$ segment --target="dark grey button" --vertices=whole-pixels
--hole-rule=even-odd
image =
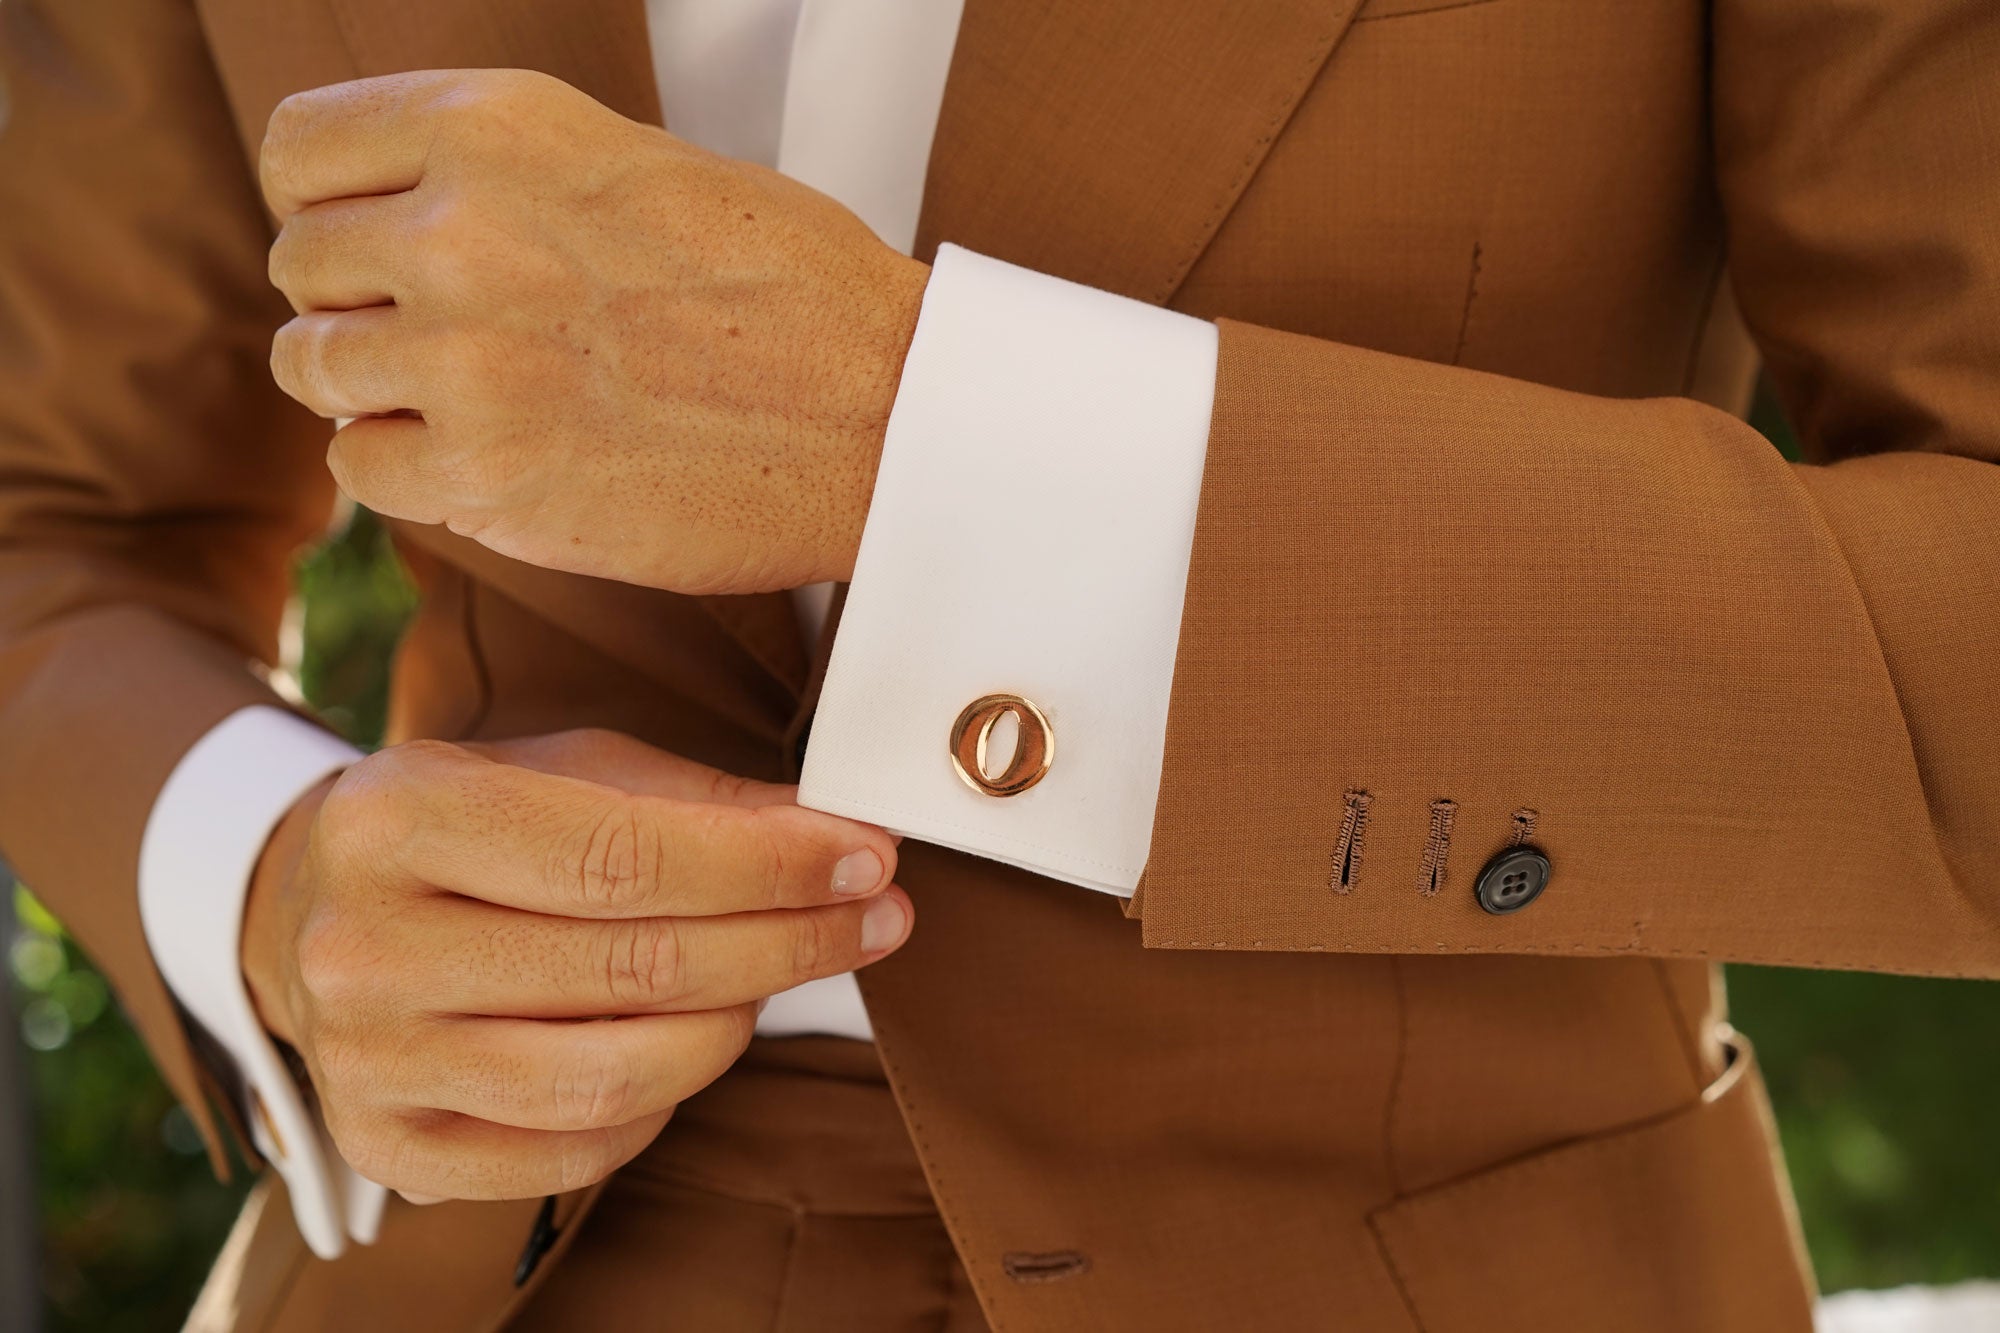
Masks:
[[[1480,875],[1474,890],[1478,903],[1488,913],[1502,915],[1518,911],[1532,903],[1546,887],[1551,873],[1551,864],[1547,856],[1534,847],[1522,846],[1508,849],[1490,861]]]

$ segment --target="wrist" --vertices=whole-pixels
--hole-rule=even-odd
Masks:
[[[888,425],[900,387],[903,369],[914,335],[931,266],[892,252],[881,287],[881,316],[857,381],[859,408],[841,453],[851,460],[821,540],[814,581],[850,581],[871,503]]]
[[[327,776],[301,796],[278,822],[258,858],[245,904],[239,959],[248,992],[260,1023],[273,1036],[295,1046],[296,1028],[288,999],[286,955],[297,936],[294,883],[306,853],[315,816],[338,775]]]

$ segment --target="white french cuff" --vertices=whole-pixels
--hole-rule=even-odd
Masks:
[[[286,1181],[300,1233],[317,1256],[333,1260],[353,1241],[372,1243],[379,1226],[386,1191],[356,1175],[339,1156],[317,1115],[258,1020],[240,970],[239,951],[245,905],[254,869],[270,834],[295,801],[319,781],[360,757],[360,751],[297,716],[275,707],[254,705],[231,714],[204,735],[180,760],[155,800],[142,838],[138,876],[139,903],[146,939],[164,981],[185,1010],[235,1061],[250,1100],[250,1131],[259,1151]]]
[[[1215,386],[1217,331],[1213,324],[944,245],[936,258],[888,427],[871,508],[803,764],[800,803],[1119,896],[1130,896],[1144,867],[1160,783],[1167,711]],[[1013,694],[1037,704],[1052,729],[1056,752],[1043,781],[1011,797],[984,795],[955,774],[949,745],[954,721],[975,698]]]

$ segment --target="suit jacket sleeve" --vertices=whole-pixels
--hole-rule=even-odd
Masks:
[[[0,843],[22,878],[57,912],[106,971],[173,1088],[216,1144],[200,1092],[204,1076],[144,944],[134,887],[139,841],[153,798],[181,755],[220,718],[247,704],[277,702],[256,668],[272,660],[290,553],[325,524],[333,495],[322,464],[326,428],[277,393],[268,371],[269,337],[288,314],[264,275],[269,232],[192,7],[169,0],[113,0],[91,5],[12,0],[0,7],[0,70],[9,104],[0,138]]]
[[[1713,140],[1736,291],[1802,438],[1807,460],[1789,464],[1744,423],[1686,400],[1607,400],[1241,325],[1223,325],[1216,401],[1169,720],[1163,787],[1139,910],[1151,945],[1194,948],[1659,955],[1991,977],[2000,975],[2000,88],[2000,6],[1951,0],[1721,0],[1714,14]],[[1485,861],[1522,836],[1548,853],[1554,872],[1540,900],[1507,917],[1480,911],[1472,887]]]

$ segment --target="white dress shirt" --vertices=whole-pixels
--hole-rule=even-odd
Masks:
[[[1143,869],[1159,784],[1165,720],[1214,385],[1214,326],[945,246],[937,256],[890,421],[869,518],[816,715],[800,788],[801,803],[1127,897]],[[652,51],[666,123],[677,134],[714,151],[771,166],[844,202],[894,248],[910,251],[962,0],[647,0]],[[384,1192],[348,1170],[253,1015],[237,956],[249,875],[273,826],[302,793],[360,753],[285,710],[257,706],[227,717],[183,757],[156,800],[142,842],[138,894],[149,945],[174,995],[237,1062],[253,1102],[252,1135],[288,1184],[302,1235],[322,1258],[375,1237]],[[946,740],[953,718],[977,695],[1019,693],[1040,705],[1059,739],[1059,758],[1039,787],[1005,800],[976,794],[952,772]],[[847,975],[775,996],[758,1021],[760,1034],[871,1035],[857,988]],[[826,588],[796,594],[802,626],[815,633],[826,612]]]

